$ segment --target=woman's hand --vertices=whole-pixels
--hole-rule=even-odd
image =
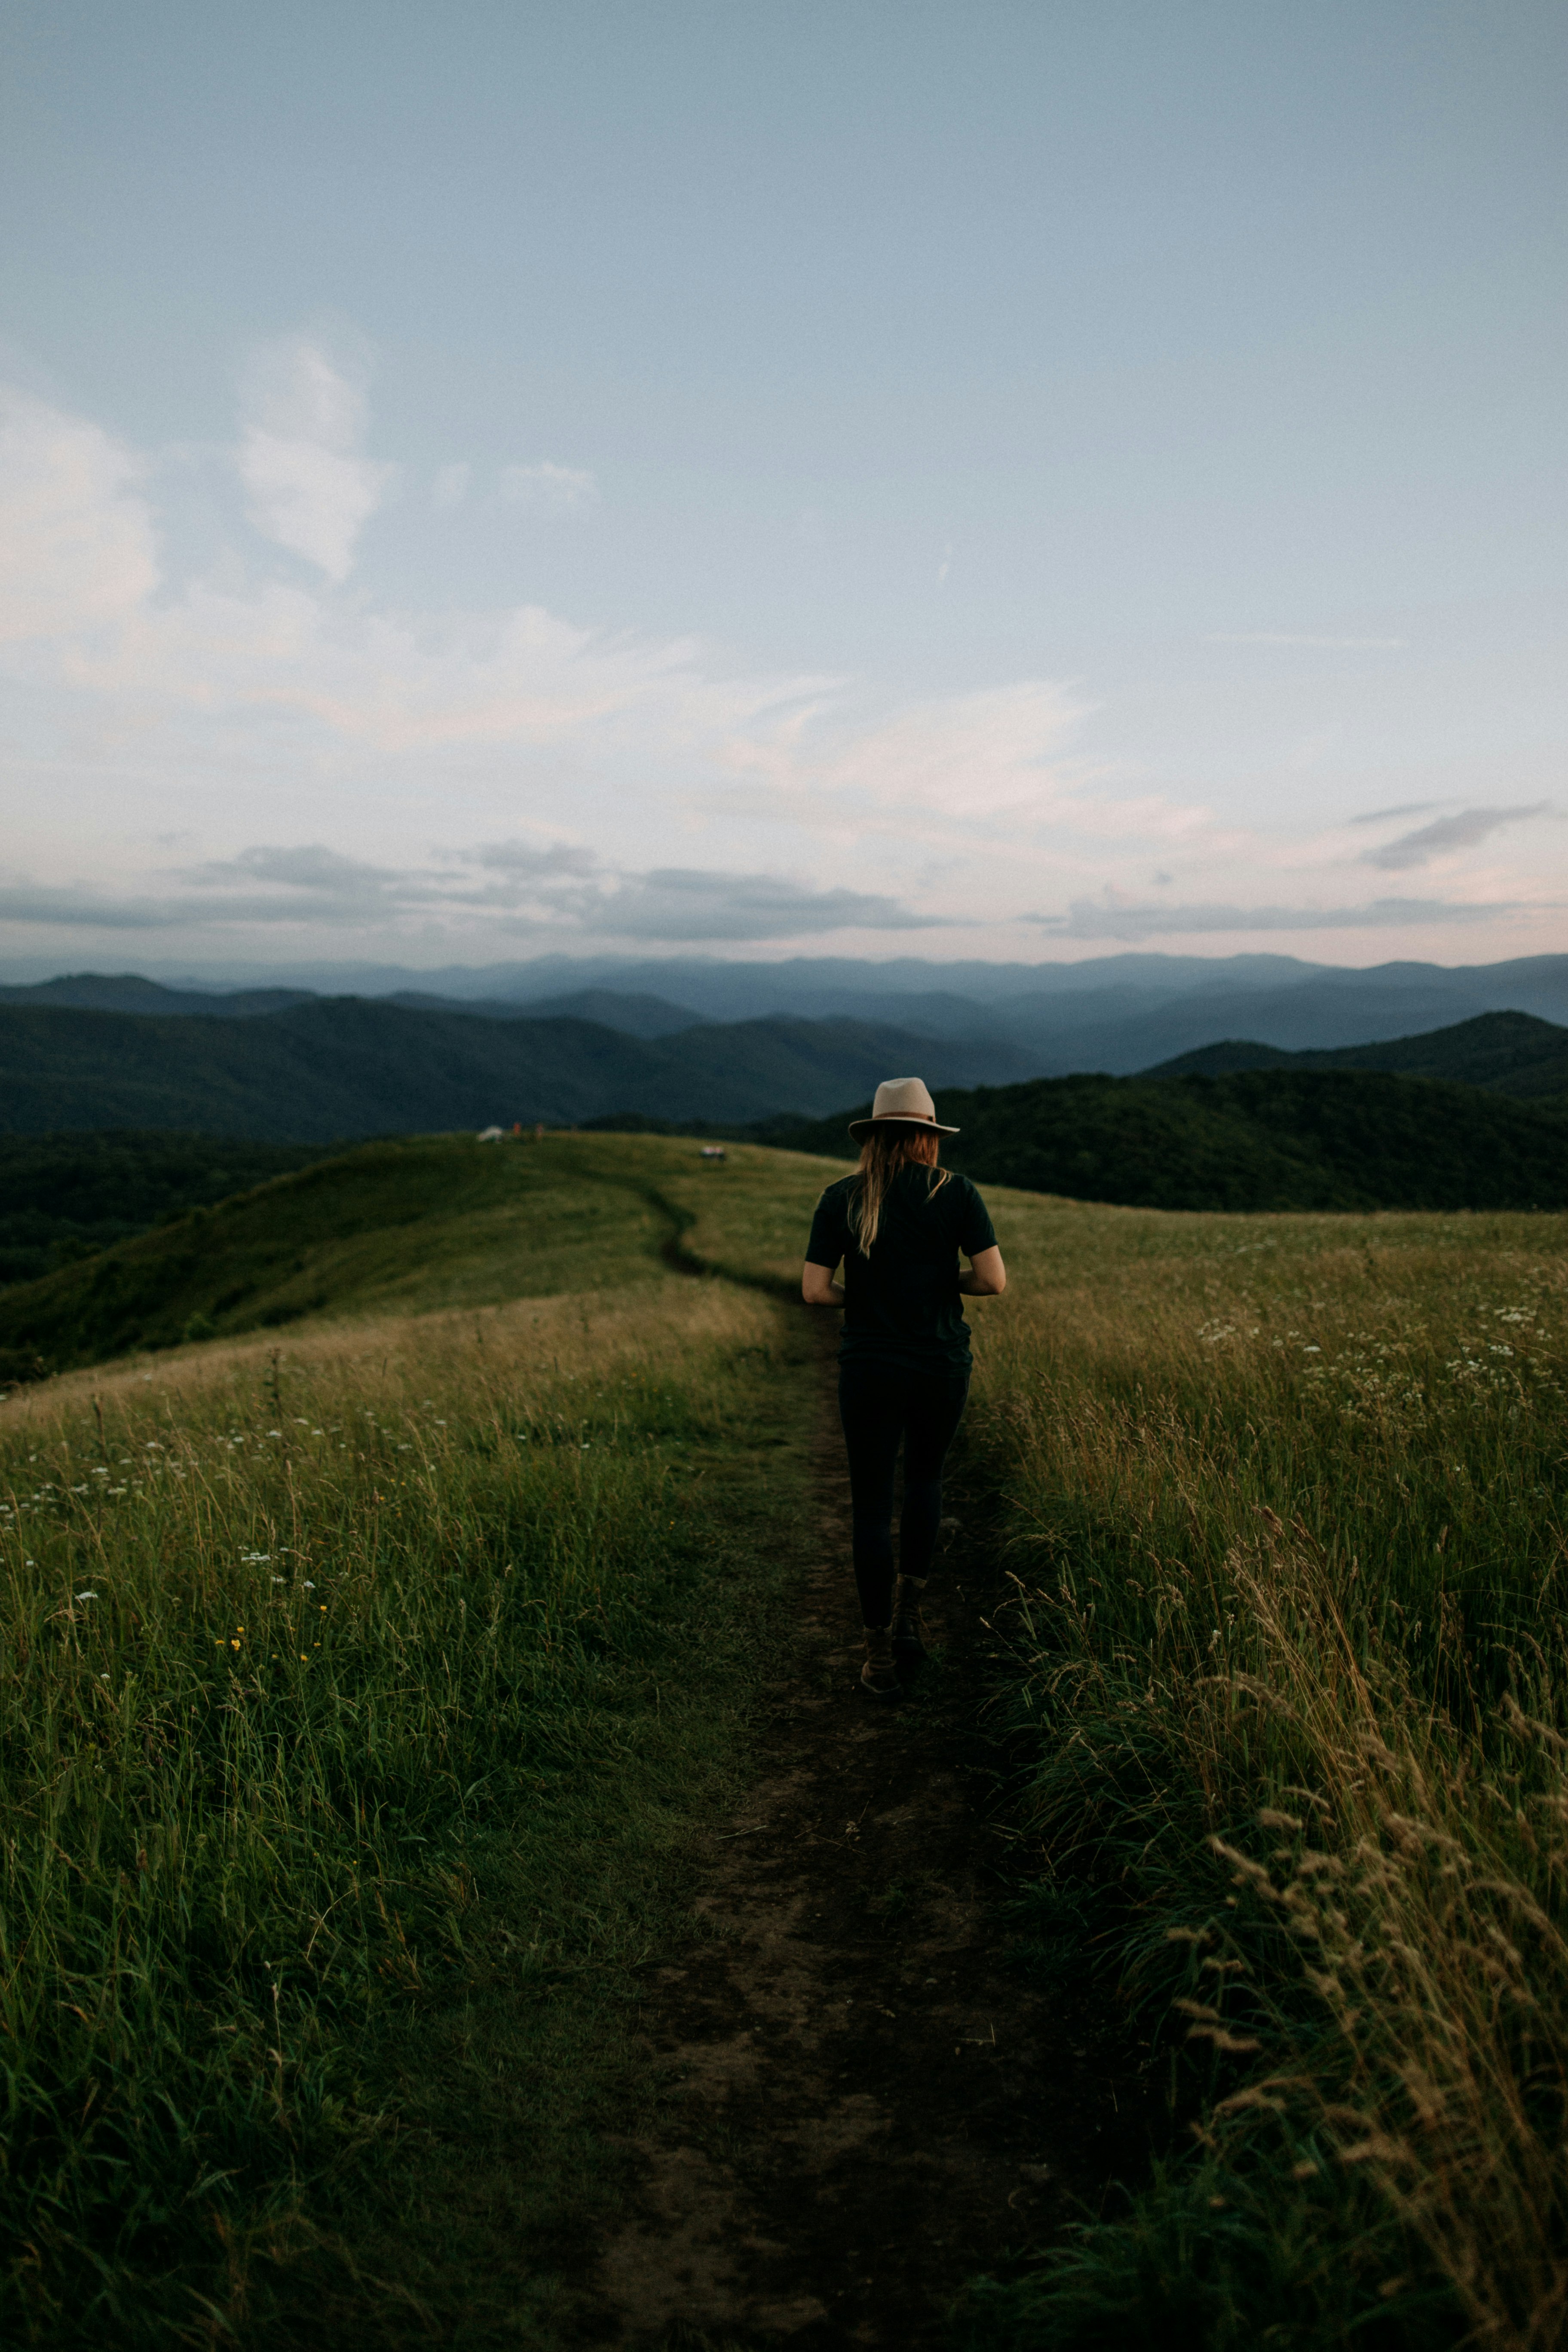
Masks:
[[[1006,1274],[999,1247],[994,1245],[980,1252],[973,1258],[970,1272],[960,1276],[958,1286],[962,1294],[973,1297],[1001,1297],[1006,1288]]]
[[[817,1265],[808,1260],[803,1264],[802,1297],[808,1306],[842,1308],[845,1304],[845,1294],[842,1286],[834,1280],[832,1268]]]

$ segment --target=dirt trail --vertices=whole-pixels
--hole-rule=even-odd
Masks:
[[[966,1540],[962,1485],[950,1486],[947,1553],[928,1593],[927,1619],[941,1650],[901,1709],[879,1708],[857,1691],[859,1655],[850,1575],[847,1487],[831,1387],[826,1378],[814,1472],[821,1543],[784,1657],[761,1774],[742,1811],[711,1838],[700,1907],[714,1932],[652,1988],[644,2029],[668,2087],[658,2135],[637,2142],[637,2190],[589,2284],[595,2339],[639,2347],[694,2341],[816,2347],[933,2343],[964,2280],[1049,2237],[1142,2144],[1140,2089],[1124,2047],[1107,2018],[1032,1991],[1005,1962],[993,1877],[995,1854],[973,1729],[988,1579]]]

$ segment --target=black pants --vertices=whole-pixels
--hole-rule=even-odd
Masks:
[[[891,1622],[893,1571],[891,1526],[896,1463],[901,1440],[904,1447],[904,1488],[900,1522],[899,1566],[901,1574],[922,1579],[928,1572],[940,1528],[942,1461],[963,1412],[969,1383],[968,1369],[914,1371],[875,1360],[849,1359],[839,1365],[839,1403],[847,1452],[852,1501],[854,1570],[864,1623],[881,1627]]]

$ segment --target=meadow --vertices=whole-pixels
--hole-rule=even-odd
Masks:
[[[710,1171],[678,1139],[566,1136],[497,1150],[452,1139],[367,1148],[119,1247],[121,1299],[148,1301],[144,1348],[250,1278],[227,1333],[68,1372],[0,1406],[1,1738],[9,1808],[0,1893],[5,2129],[0,2327],[22,2343],[559,2344],[581,2323],[584,2250],[616,2197],[626,2119],[657,2093],[633,2035],[639,1973],[689,1939],[692,1839],[745,1782],[752,1715],[805,1545],[814,1328],[792,1304],[808,1212],[833,1163],[747,1146]],[[971,2288],[953,2327],[978,2352],[1089,2345],[1546,2347],[1565,2335],[1568,2017],[1562,1864],[1568,1793],[1563,1597],[1567,1219],[1541,1215],[1198,1215],[1097,1207],[991,1192],[1013,1286],[981,1318],[963,1476],[984,1504],[1002,1586],[987,1727],[1014,1863],[999,1898],[1020,1972],[1111,1987],[1170,2118],[1151,2167],[1060,2242]],[[35,1285],[29,1307],[90,1358],[85,1267]],[[300,1309],[286,1329],[238,1326],[280,1304]]]
[[[800,1377],[801,1330],[758,1293],[669,1273],[642,1181],[596,1185],[565,1141],[552,1170],[518,1151],[506,1165],[530,1209],[510,1226],[483,1203],[465,1256],[452,1220],[473,1147],[447,1146],[447,1187],[412,1186],[400,1251],[338,1243],[335,1310],[288,1336],[212,1342],[14,1392],[0,1418],[0,1552],[5,1591],[0,1737],[9,1813],[0,1872],[0,2007],[5,2110],[0,2330],[10,2342],[104,2343],[555,2340],[582,2221],[614,2191],[605,2114],[625,2119],[637,1970],[688,1926],[679,1859],[693,1830],[735,1786],[768,1612],[795,1559],[790,1527],[813,1383]],[[284,1180],[291,1248],[320,1184]],[[371,1303],[390,1283],[405,1296],[468,1300],[395,1315]],[[474,1306],[484,1266],[495,1305]]]
[[[1017,2277],[978,2291],[968,2317],[975,2345],[1560,2345],[1568,2330],[1568,1960],[1563,1894],[1568,1812],[1565,1547],[1568,1222],[1556,1217],[1176,1218],[1042,1203],[997,1216],[1015,1279],[1013,1312],[989,1322],[972,1437],[994,1488],[1014,1598],[997,1620],[1005,1648],[995,1704],[1018,1839],[1020,1952],[1047,1973],[1098,1969],[1117,1982],[1184,2128],[1151,2183]]]

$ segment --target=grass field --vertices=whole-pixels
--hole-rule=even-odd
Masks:
[[[416,1153],[404,1224],[321,1246],[315,1278],[338,1269],[337,1312],[274,1340],[219,1341],[14,1393],[0,1422],[0,1556],[6,1587],[0,1729],[10,1808],[0,1890],[5,2117],[0,2333],[30,2343],[283,2342],[554,2340],[572,2231],[614,2188],[601,2109],[625,2109],[634,1972],[684,1923],[681,1843],[735,1783],[761,1628],[791,1563],[809,1337],[758,1293],[668,1273],[657,1244],[679,1221],[648,1205],[647,1168],[673,1147],[586,1147],[616,1164],[602,1182],[566,1141],[506,1159],[525,1202],[511,1216],[484,1196],[461,1246],[452,1201],[501,1161],[458,1144]],[[388,1316],[384,1298],[477,1297],[486,1281],[502,1304]]]
[[[1543,1217],[1182,1218],[1044,1204],[997,1217],[1016,1284],[1011,1314],[988,1324],[982,1398],[971,1428],[1000,1496],[1014,1587],[1000,1712],[1012,1745],[1022,1849],[1037,1857],[1018,1916],[1037,1967],[1113,1970],[1196,2138],[1121,2218],[1089,2231],[1039,2271],[976,2299],[973,2340],[984,2344],[1558,2345],[1568,2323],[1568,1948],[1563,1937],[1568,1741],[1564,1503],[1568,1496],[1568,1220]]]
[[[453,1139],[369,1148],[116,1249],[119,1323],[157,1351],[97,1366],[89,1261],[3,1302],[88,1367],[12,1394],[0,1411],[1,1739],[11,1811],[0,1884],[5,2119],[0,2333],[33,2344],[557,2344],[573,2333],[574,2251],[617,2192],[616,2135],[651,2087],[628,2039],[638,1968],[691,1933],[683,1857],[693,1832],[742,1781],[771,1614],[802,1559],[811,1326],[788,1304],[824,1160],[743,1147],[710,1170],[679,1139],[578,1135],[498,1150]],[[1068,2244],[973,2289],[956,2327],[977,2352],[1037,2347],[1556,2345],[1568,2310],[1568,1950],[1563,1940],[1567,1219],[1544,1216],[1198,1216],[1098,1208],[992,1192],[1013,1286],[980,1321],[967,1471],[989,1488],[1014,1597],[1000,1617],[992,1720],[1017,1864],[1011,1910],[1020,1968],[1115,1982],[1175,2120],[1170,2155]],[[198,1312],[234,1327],[200,1344],[168,1345]]]

